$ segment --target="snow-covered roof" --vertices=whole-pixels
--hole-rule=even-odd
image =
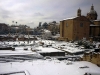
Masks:
[[[55,36],[52,36],[52,38],[56,38],[60,37],[60,34],[56,34]]]
[[[49,47],[45,47],[39,46],[41,47],[35,48],[39,50],[38,52],[41,52],[39,53],[43,52],[47,53],[52,52],[63,52],[63,51],[53,48]]]
[[[89,24],[91,25],[89,26],[100,26],[100,25]]]
[[[62,20],[59,21],[61,21],[71,19],[77,18],[79,16],[73,16],[75,17],[66,18]]]
[[[96,20],[93,21],[100,21],[100,19]]]
[[[73,17],[72,17],[64,19],[63,20],[73,19],[79,17],[77,16]]]

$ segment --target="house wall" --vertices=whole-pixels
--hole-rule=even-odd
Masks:
[[[60,21],[60,38],[64,38],[62,39],[68,41],[69,40],[73,40],[72,36],[73,38],[73,20],[69,20],[71,19],[67,20]]]
[[[94,36],[92,37],[99,36],[100,34],[100,21],[93,21],[93,25],[95,26],[90,26],[90,36]]]
[[[68,40],[73,40],[73,20],[65,20],[64,23],[64,37]]]
[[[93,23],[96,25],[100,25],[100,21],[94,21]]]
[[[100,26],[90,26],[90,36],[94,36],[93,37],[100,35]]]
[[[63,27],[62,22],[64,21],[60,21],[60,37],[63,37],[63,32],[62,34],[63,28],[62,30]]]
[[[85,37],[85,38],[89,39],[89,35],[90,23],[89,21],[86,17],[82,16],[81,16],[79,17],[74,18],[76,19],[72,18],[74,19],[69,19],[61,21],[60,24],[60,37],[63,37],[64,39],[71,40],[71,41],[74,40],[79,40]],[[82,24],[82,25],[81,26],[81,24]]]
[[[73,31],[73,40],[77,40],[82,39],[85,37],[85,38],[89,39],[89,25],[90,25],[88,21],[86,22],[87,21],[82,21],[74,20]],[[80,25],[83,24],[83,26]]]

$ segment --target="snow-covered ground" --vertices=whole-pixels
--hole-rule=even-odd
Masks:
[[[26,74],[21,74],[24,75],[84,75],[86,73],[90,73],[92,75],[100,75],[100,68],[93,64],[89,62],[83,61],[79,61],[73,62],[65,60],[64,61],[54,60],[32,60],[32,61],[16,62],[0,63],[0,74],[15,72],[21,71],[25,71]]]
[[[54,44],[53,43],[53,48],[54,48],[65,51],[66,52],[72,53],[72,54],[80,52],[83,52],[87,50],[87,49],[82,49],[82,47],[76,47],[78,46],[73,43],[67,42],[59,42]],[[88,50],[93,51],[93,49],[88,49]]]
[[[36,42],[35,40],[35,45],[34,45],[34,41],[29,42],[29,43],[26,41],[12,41],[6,42],[8,41],[2,42],[0,42],[1,45],[11,45],[9,46],[15,45],[19,45],[15,47],[15,51],[7,50],[0,50],[0,75],[5,74],[14,75],[14,74],[14,73],[18,73],[19,74],[15,74],[16,75],[84,75],[86,73],[90,73],[92,75],[100,75],[100,67],[96,66],[96,65],[89,62],[83,61],[70,61],[66,60],[60,61],[56,59],[45,59],[45,60],[41,58],[42,59],[35,59],[35,60],[31,57],[33,56],[34,58],[34,56],[39,57],[37,56],[41,57],[43,56],[39,55],[39,52],[59,52],[68,51],[73,53],[76,52],[78,52],[84,50],[79,47],[75,47],[77,46],[73,43],[66,42],[62,42],[46,40],[37,40]],[[52,45],[48,47],[44,46],[39,46],[40,44],[40,42],[44,42],[44,45]],[[35,52],[31,50],[36,50],[34,49],[39,50]],[[26,48],[27,48],[27,50],[23,50]],[[28,56],[29,55],[30,55],[32,56]],[[16,58],[18,59],[13,59]],[[28,59],[31,58],[33,59]],[[6,62],[1,62],[4,61]],[[12,57],[13,56],[15,57]],[[17,61],[14,61],[15,60]],[[21,61],[22,60],[24,61]]]
[[[5,50],[0,50],[0,56],[3,55],[24,55],[33,54],[37,54],[35,52],[22,50],[23,51],[19,50],[15,51]]]
[[[0,44],[2,44],[2,45],[10,45],[10,46],[14,46],[15,47],[15,50],[24,50],[24,48],[27,48],[28,50],[34,49],[35,48],[36,49],[37,48],[37,49],[41,49],[42,51],[47,51],[47,52],[50,51],[52,52],[56,50],[57,51],[58,50],[58,51],[65,51],[65,52],[69,52],[69,53],[78,53],[78,52],[84,52],[86,49],[82,49],[82,47],[77,47],[74,43],[70,43],[70,42],[59,42],[59,41],[51,41],[51,40],[37,40],[37,41],[29,41],[29,42],[28,41],[5,41],[5,42],[0,42]],[[43,49],[43,47],[39,47],[39,45],[41,44],[40,42],[43,42],[45,47],[46,45],[53,45],[51,46],[52,49],[50,49],[50,47],[47,50],[45,50],[46,48]],[[90,50],[90,51],[94,49],[87,49]],[[36,44],[34,45],[34,44]],[[54,48],[56,48],[54,49]],[[37,47],[38,47],[38,48]]]

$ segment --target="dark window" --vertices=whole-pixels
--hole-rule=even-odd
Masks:
[[[80,27],[83,27],[83,23],[80,23]]]

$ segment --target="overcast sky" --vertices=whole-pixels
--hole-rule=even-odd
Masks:
[[[29,26],[33,28],[34,27],[38,26],[39,22],[48,22],[46,23],[54,21],[60,22],[59,21],[64,19],[67,18],[73,17],[77,15],[77,10],[79,7],[82,11],[82,15],[86,15],[90,10],[92,4],[94,5],[94,9],[97,11],[98,15],[98,19],[100,19],[100,0],[0,0],[0,23],[6,23],[10,25],[11,25],[13,20],[15,23],[17,20],[18,24],[24,24]]]

